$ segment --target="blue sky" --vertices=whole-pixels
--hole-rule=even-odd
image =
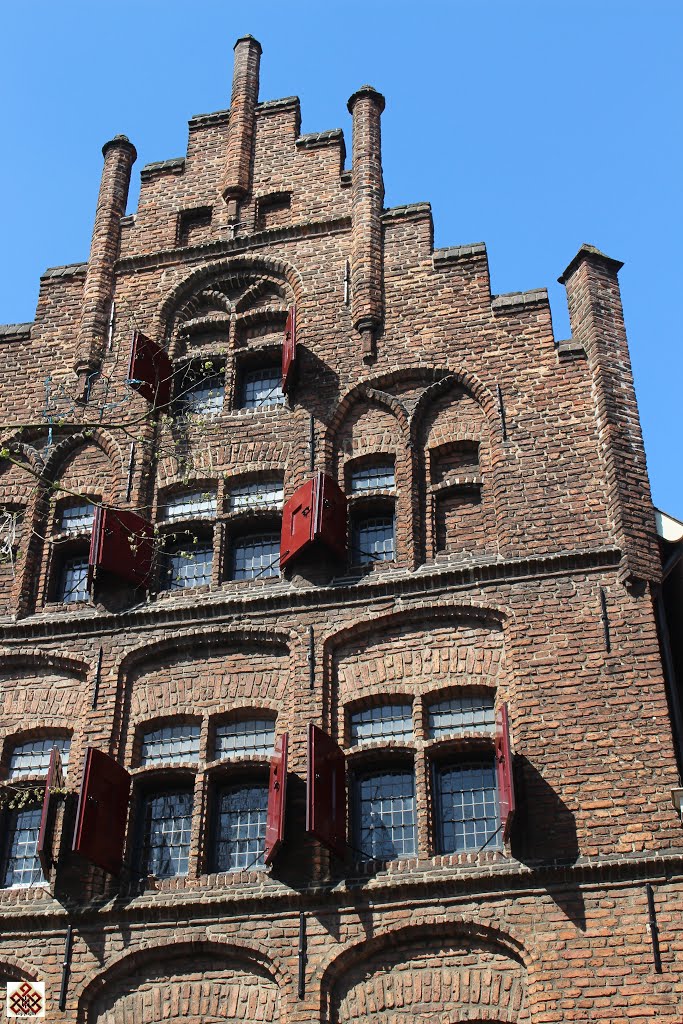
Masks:
[[[185,154],[189,116],[229,106],[232,48],[235,38],[250,31],[263,44],[261,99],[300,95],[303,132],[343,127],[350,151],[350,122],[345,100],[366,81],[384,92],[383,153],[387,205],[428,200],[432,202],[437,246],[487,242],[494,293],[547,286],[557,337],[569,336],[564,290],[555,280],[584,240],[626,263],[620,278],[654,498],[657,505],[683,519],[682,399],[683,353],[676,305],[681,269],[683,151],[680,129],[683,88],[680,70],[683,6],[676,0],[575,0],[570,4],[537,0],[424,0],[418,3],[347,0],[234,3],[229,0],[110,0],[104,3],[35,0],[1,5],[0,26],[5,43],[0,78],[4,155],[0,170],[4,206],[0,232],[1,278],[0,323],[33,320],[40,272],[47,266],[87,259],[101,165],[101,144],[117,132],[127,133],[139,151],[129,209],[137,204],[137,173],[145,163]]]

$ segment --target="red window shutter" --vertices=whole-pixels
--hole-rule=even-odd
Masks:
[[[113,875],[118,875],[122,865],[131,778],[128,772],[111,757],[96,748],[87,747],[82,782],[79,797],[73,841],[73,851]]]
[[[286,566],[291,559],[309,544],[313,539],[315,515],[315,479],[309,481],[296,491],[284,506],[282,523],[280,557],[280,567]]]
[[[283,342],[282,357],[282,389],[283,393],[288,394],[294,384],[294,380],[296,369],[296,307],[291,305],[286,323]]]
[[[288,744],[288,733],[279,736],[275,746],[275,751],[270,764],[270,771],[265,846],[265,863],[268,865],[272,863],[284,839],[286,796]]]
[[[317,488],[316,521],[314,538],[318,538],[341,560],[345,560],[347,544],[347,500],[345,495],[334,479],[320,472],[317,477]]]
[[[172,365],[167,353],[162,347],[138,331],[134,331],[128,373],[128,384],[137,391],[152,405],[160,409],[169,405],[171,398],[173,375]]]
[[[37,852],[45,877],[49,877],[52,866],[52,860],[51,856],[54,832],[57,796],[54,790],[64,788],[64,779],[60,751],[54,746],[51,751],[47,777],[43,797]]]
[[[345,756],[340,748],[324,731],[310,723],[308,735],[307,799],[306,830],[341,859],[346,855],[346,797]]]
[[[150,523],[133,511],[98,507],[94,516],[89,559],[89,567],[91,579],[95,569],[109,572],[137,586],[146,586],[152,571],[154,550],[153,529]]]
[[[502,831],[504,842],[508,839],[516,807],[514,786],[512,757],[510,741],[509,721],[507,703],[502,703],[498,710],[496,720],[495,755],[498,793],[500,809]]]

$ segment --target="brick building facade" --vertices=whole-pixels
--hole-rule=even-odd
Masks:
[[[3,815],[0,963],[1,980],[45,980],[48,1019],[87,1022],[494,1022],[683,1021],[683,834],[670,794],[679,786],[680,736],[672,725],[679,695],[660,657],[661,565],[614,260],[583,245],[564,273],[573,338],[554,339],[546,290],[493,296],[483,243],[435,250],[428,204],[384,209],[380,143],[382,96],[367,85],[352,96],[353,164],[347,171],[341,130],[301,136],[297,98],[258,102],[260,45],[248,36],[236,43],[231,108],[191,119],[187,156],[145,166],[137,213],[124,215],[135,149],[122,135],[107,143],[89,261],[45,272],[34,323],[0,327],[2,562],[0,729]]]

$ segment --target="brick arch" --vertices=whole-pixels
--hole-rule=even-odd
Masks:
[[[351,943],[323,968],[321,984],[325,1024],[348,1024],[367,1020],[363,988],[367,990],[374,1020],[379,1024],[406,1024],[415,1019],[415,1012],[427,1024],[454,1024],[461,1021],[478,1022],[484,1021],[529,1024],[527,972],[535,960],[534,953],[510,932],[497,927],[466,920],[454,921],[425,914],[422,921],[400,928],[390,928],[370,938]],[[418,973],[423,974],[419,997],[412,983]],[[404,981],[409,977],[412,984],[401,984],[402,968]]]
[[[191,273],[171,291],[162,304],[157,314],[154,327],[156,337],[168,337],[174,318],[181,307],[192,295],[224,277],[242,272],[251,279],[257,276],[274,277],[278,283],[286,283],[293,294],[295,303],[301,301],[305,291],[302,277],[293,265],[283,260],[271,257],[252,257],[242,256],[220,260],[197,269]]]
[[[235,1002],[244,1015],[232,1015],[234,1021],[242,1019],[248,1024],[274,1024],[281,1019],[280,1008],[282,997],[290,997],[292,989],[291,978],[279,961],[258,942],[247,944],[226,939],[196,939],[172,944],[164,943],[150,944],[141,949],[121,954],[76,993],[78,1024],[89,1024],[119,1020],[115,1010],[116,1002],[135,993],[145,982],[144,974],[155,976],[164,986],[173,988],[173,967],[179,968],[175,990],[179,995],[177,1013],[170,1017],[160,1005],[161,1016],[150,1017],[154,1021],[177,1019],[185,1024],[203,1024],[208,1020],[228,1019],[223,1004],[221,1016],[209,1016],[205,1010],[183,1012],[182,978],[188,974],[196,975],[200,966],[208,968],[219,977],[208,982],[206,996],[211,997],[210,989],[221,980],[220,975],[231,970],[260,979],[272,989],[275,998],[265,1008],[259,1017],[250,1016],[238,982]],[[145,1020],[135,1015],[136,1024],[145,1024]],[[168,1008],[173,1007],[172,990]],[[164,971],[170,975],[170,980],[163,978]],[[113,1007],[115,1017],[106,1012]],[[220,1003],[220,992],[214,995]]]
[[[9,980],[22,980],[33,981],[42,980],[42,978],[34,968],[21,959],[13,955],[2,953],[0,960],[0,978],[6,978]],[[5,993],[3,988],[0,997],[4,1008]]]
[[[432,402],[453,387],[460,387],[468,393],[478,404],[489,423],[495,423],[498,427],[498,418],[494,396],[477,377],[469,372],[459,371],[447,371],[427,387],[418,400],[412,412],[410,426],[411,439],[415,444],[425,415]]]
[[[8,685],[5,681],[0,688],[0,712],[3,722],[2,735],[13,736],[20,731],[30,728],[72,728],[85,698],[87,689],[86,685],[90,666],[75,658],[58,652],[47,653],[22,648],[0,652],[0,675],[7,675],[16,680],[16,685]],[[24,680],[30,681],[33,675],[32,686],[21,685]]]
[[[7,650],[0,650],[0,672],[5,668],[19,667],[29,672],[32,666],[59,670],[68,674],[86,679],[91,667],[89,663],[68,653],[58,651],[46,652],[24,647]]]
[[[10,454],[17,456],[25,462],[35,474],[42,474],[44,470],[45,460],[39,451],[29,443],[20,441],[17,436],[17,432],[13,431],[0,440],[0,445],[9,449]]]
[[[58,443],[45,463],[44,477],[48,481],[56,480],[70,457],[76,453],[79,448],[86,448],[93,445],[99,448],[107,457],[112,465],[114,480],[120,480],[125,472],[124,457],[119,444],[109,432],[101,428],[94,428],[71,435]]]
[[[382,407],[393,415],[396,419],[406,442],[409,440],[409,417],[407,409],[399,399],[383,391],[368,381],[357,385],[349,391],[339,403],[326,430],[323,445],[326,466],[331,467],[334,460],[335,447],[338,436],[348,418],[358,404],[369,403]]]

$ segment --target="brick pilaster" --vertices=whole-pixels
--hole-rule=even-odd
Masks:
[[[259,42],[251,36],[245,36],[238,40],[234,48],[235,52],[228,136],[228,148],[225,171],[222,183],[222,195],[226,203],[234,207],[232,219],[237,217],[236,204],[249,192],[251,180],[251,169],[255,124],[255,108],[258,101],[260,56],[262,51]]]

